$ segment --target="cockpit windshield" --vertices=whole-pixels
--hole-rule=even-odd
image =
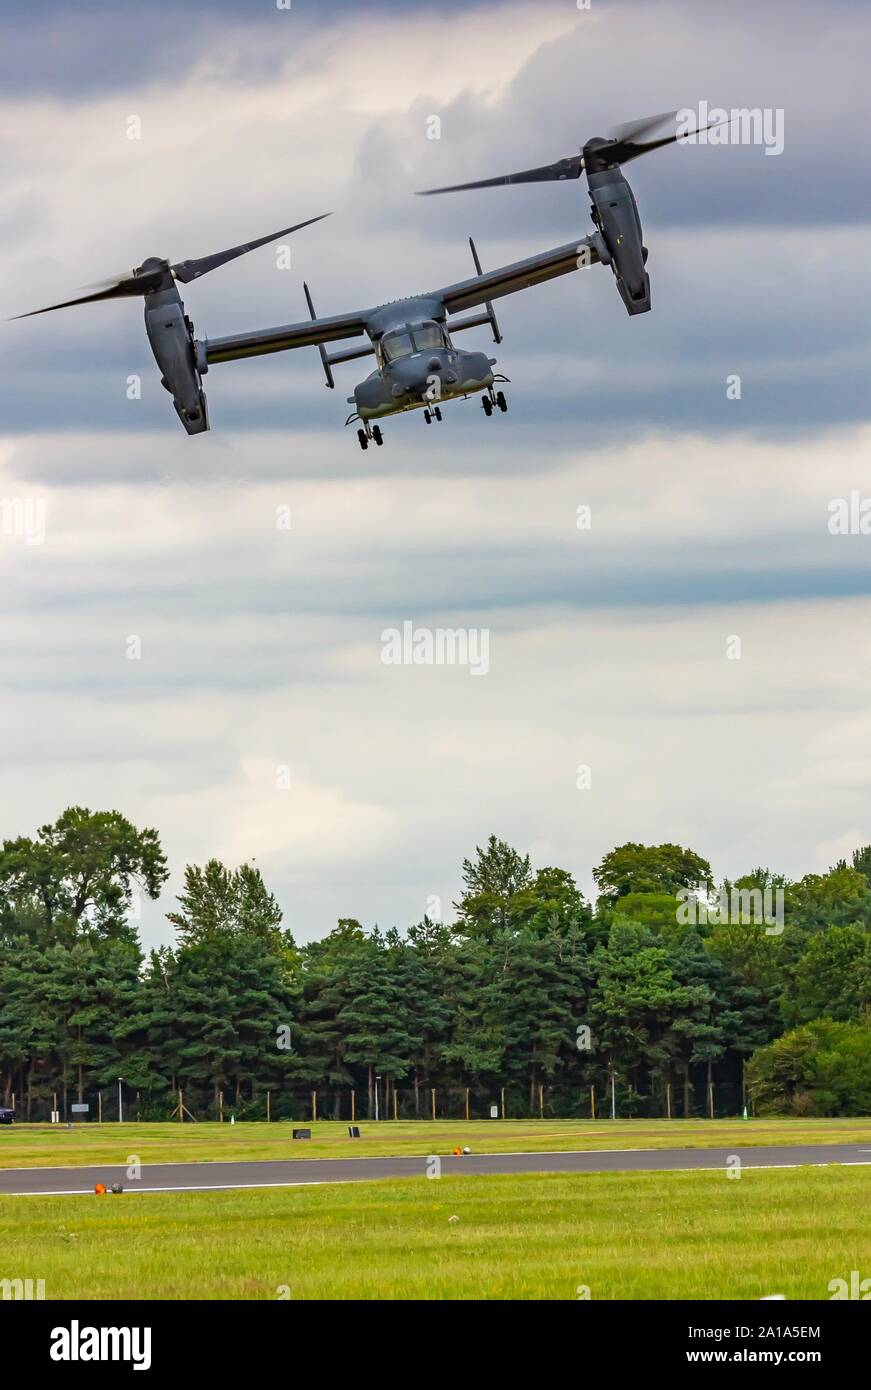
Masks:
[[[403,356],[409,355],[416,350],[410,333],[392,333],[382,338],[382,349],[385,361],[392,361]]]
[[[443,334],[439,326],[435,323],[426,323],[415,329],[413,335],[417,351],[426,351],[439,348],[444,346]]]
[[[389,362],[416,352],[430,351],[446,346],[446,338],[440,326],[434,322],[428,322],[416,327],[411,331],[389,333],[382,338],[381,345],[384,361]]]

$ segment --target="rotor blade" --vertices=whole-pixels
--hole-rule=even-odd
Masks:
[[[603,147],[603,153],[607,153],[610,163],[623,164],[654,150],[676,142],[679,137],[676,133],[656,140],[639,144],[629,141],[615,142],[614,146],[607,145]]]
[[[618,142],[636,142],[636,138],[642,136],[648,132],[654,130],[664,122],[674,120],[678,114],[677,110],[642,118],[613,127],[608,133],[607,138]]]
[[[583,169],[583,157],[579,154],[548,165],[490,179],[475,181],[458,185],[418,191],[418,196],[429,196],[442,193],[507,185],[562,180],[579,177]]]
[[[258,239],[203,258],[185,260],[170,266],[175,278],[185,284],[236,258],[323,219],[332,214],[324,214],[267,235]]]
[[[132,279],[136,277],[136,270],[119,270],[118,272],[100,279],[96,281],[90,282],[80,287],[81,289],[96,290],[113,287]]]
[[[159,288],[164,281],[168,265],[164,262],[152,268],[98,283],[94,292],[15,317],[23,318],[81,304],[116,298],[145,295]],[[169,267],[176,279],[186,284],[233,259],[323,219],[331,214],[324,214],[258,239],[200,259],[188,259]]]
[[[13,320],[37,315],[67,307],[110,299],[134,296],[148,293],[149,277],[145,276],[136,277],[131,276],[111,284],[107,288],[99,289],[93,293],[81,296],[17,316],[13,316]]]
[[[670,112],[616,128],[611,137],[615,143],[603,146],[602,151],[612,163],[623,164],[642,155],[683,139],[688,140],[709,130],[729,123],[729,117],[724,121],[711,122],[706,126],[690,131],[678,130],[655,139],[642,139],[641,137],[654,131],[666,121],[674,121],[679,112]]]

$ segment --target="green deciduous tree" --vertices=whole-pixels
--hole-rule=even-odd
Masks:
[[[787,1000],[785,1011],[788,1023],[797,1024],[823,1017],[842,1021],[859,1019],[865,1010],[871,1010],[871,931],[861,927],[832,927],[814,934],[810,939],[794,970],[792,996]]]
[[[827,1115],[868,1114],[871,1109],[871,1028],[866,1024],[817,1020],[785,1034],[754,1054],[747,1067],[748,1083],[757,1113]]]
[[[156,830],[138,830],[117,811],[93,813],[83,807],[70,807],[54,823],[42,826],[35,837],[4,841],[0,855],[0,927],[6,936],[22,932],[45,945],[61,942],[70,943],[83,936],[101,939],[124,937],[135,942],[136,932],[127,919],[135,890],[155,899],[168,875]]]
[[[607,853],[592,873],[604,904],[614,906],[620,898],[630,893],[651,894],[675,894],[679,889],[700,886],[710,888],[713,882],[710,863],[691,850],[672,844],[652,846],[629,842]]]

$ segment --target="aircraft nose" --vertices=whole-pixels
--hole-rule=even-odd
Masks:
[[[392,390],[395,397],[409,392],[420,392],[426,389],[430,377],[440,364],[433,368],[431,362],[425,362],[418,360],[417,362],[407,361],[396,362],[393,369],[394,382]]]

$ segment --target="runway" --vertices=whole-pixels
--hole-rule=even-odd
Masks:
[[[0,1169],[0,1195],[67,1195],[92,1193],[95,1185],[120,1183],[126,1192],[197,1191],[279,1187],[434,1176],[433,1157],[420,1156],[155,1164],[142,1166],[140,1178],[129,1177],[125,1166],[99,1165],[80,1167]],[[871,1147],[854,1144],[807,1145],[694,1149],[647,1149],[453,1155],[438,1154],[441,1176],[555,1173],[567,1174],[709,1170],[735,1168],[736,1156],[744,1168],[779,1168],[827,1164],[871,1166]]]

